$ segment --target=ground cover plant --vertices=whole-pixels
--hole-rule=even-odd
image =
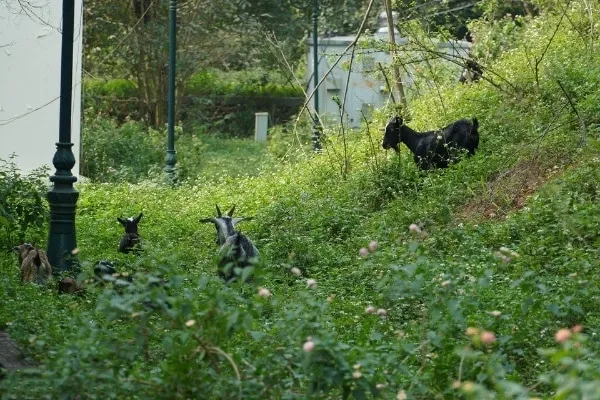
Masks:
[[[444,85],[412,102],[409,111],[415,129],[426,130],[465,116],[479,118],[481,141],[477,154],[444,170],[419,171],[406,148],[397,156],[378,147],[390,110],[377,110],[368,128],[344,136],[327,129],[323,154],[238,178],[228,176],[212,181],[190,179],[173,189],[148,181],[139,184],[91,182],[81,185],[77,219],[81,279],[88,280],[85,297],[57,296],[54,286],[20,285],[14,259],[2,256],[0,328],[11,332],[38,367],[9,374],[0,383],[1,398],[120,398],[145,399],[201,398],[288,399],[323,398],[592,399],[600,396],[599,319],[600,287],[596,279],[600,256],[600,214],[599,57],[587,35],[584,2],[571,2],[566,21],[559,13],[544,15],[525,27],[524,37],[538,37],[540,42],[518,42],[504,51],[493,68],[514,82],[515,90],[502,91],[485,80],[471,85]],[[255,217],[241,227],[261,252],[253,283],[224,285],[216,275],[215,229],[199,220],[214,213],[214,203],[228,209],[236,203],[236,214]],[[122,231],[116,216],[145,214],[139,227],[145,245],[142,255],[118,254],[117,247]],[[122,276],[93,279],[92,265],[100,259],[114,260]],[[25,234],[42,237],[46,226],[31,225]],[[527,64],[533,54],[540,55],[552,37],[542,63]]]

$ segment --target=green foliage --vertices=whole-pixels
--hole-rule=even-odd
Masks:
[[[410,103],[411,127],[431,130],[457,118],[475,116],[480,120],[481,144],[476,155],[440,171],[419,171],[404,147],[399,154],[382,154],[379,144],[388,109],[376,110],[368,127],[343,135],[334,126],[326,131],[323,153],[238,178],[223,172],[217,180],[191,179],[174,188],[146,182],[138,185],[89,183],[80,185],[77,227],[83,280],[90,278],[95,259],[117,260],[119,271],[133,277],[133,284],[118,276],[88,284],[85,298],[56,296],[54,289],[20,284],[12,259],[0,259],[0,285],[7,292],[0,313],[0,328],[9,331],[39,365],[33,370],[10,373],[0,384],[3,398],[228,398],[320,399],[347,398],[574,399],[599,397],[598,333],[600,220],[600,138],[598,134],[598,56],[582,30],[580,3],[568,10],[573,24],[557,26],[561,15],[545,15],[522,29],[527,44],[517,40],[489,65],[498,74],[471,85],[448,83]],[[237,204],[236,215],[254,217],[238,226],[256,243],[262,257],[252,283],[225,285],[216,278],[215,229],[198,221],[214,214],[214,203],[226,206]],[[115,253],[122,230],[114,217],[145,212],[140,228],[145,251],[139,256]],[[211,138],[178,133],[195,155],[207,154]],[[222,161],[223,170],[233,169],[243,158]],[[307,121],[300,121],[300,130],[306,135]],[[214,151],[215,159],[231,150]]]
[[[49,172],[47,168],[36,169],[25,175],[18,169],[15,158],[11,156],[9,160],[0,159],[0,247],[4,249],[11,248],[22,241],[34,242],[40,239],[39,229],[47,220],[48,216],[46,198],[47,186],[46,182]]]
[[[296,86],[279,82],[281,79],[277,75],[261,69],[253,70],[221,72],[217,70],[209,70],[197,73],[190,77],[187,86],[189,95],[194,96],[212,95],[243,96],[300,97],[303,95],[301,89]]]
[[[146,127],[140,123],[130,120],[119,126],[114,120],[101,117],[86,122],[82,136],[83,148],[81,164],[81,174],[95,182],[128,182],[135,183],[147,180],[161,183],[164,178],[163,169],[165,165],[166,128],[161,131]],[[230,177],[259,175],[263,171],[267,171],[277,166],[277,156],[269,151],[267,144],[247,139],[224,139],[218,136],[208,134],[199,129],[194,129],[191,134],[185,134],[179,125],[175,131],[178,178],[182,181],[218,181]]]
[[[142,124],[134,121],[128,121],[120,127],[112,120],[100,118],[90,120],[86,120],[82,135],[83,149],[80,168],[81,174],[93,180],[103,182],[110,182],[125,181],[134,182],[147,177],[150,171],[160,167],[164,158],[164,154],[160,147],[166,146],[161,143],[165,137],[155,130],[146,130]]]
[[[139,112],[138,106],[139,106],[138,92],[135,84],[129,80],[123,79],[113,79],[104,81],[88,78],[84,79],[83,92],[83,102],[85,115],[100,115],[114,117],[123,122],[127,119],[139,120],[142,116]]]

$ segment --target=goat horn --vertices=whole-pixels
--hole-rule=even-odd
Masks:
[[[219,217],[223,216],[222,215],[221,211],[218,205],[216,203],[217,216]]]
[[[235,209],[236,205],[234,204],[233,206],[227,214],[228,216],[232,217],[233,215],[233,213]]]

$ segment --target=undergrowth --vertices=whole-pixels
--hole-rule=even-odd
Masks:
[[[588,399],[600,397],[598,342],[600,291],[596,277],[599,255],[600,132],[598,128],[598,58],[578,31],[563,25],[553,34],[561,15],[548,15],[527,26],[524,37],[539,36],[540,48],[519,41],[504,52],[493,68],[517,82],[513,91],[503,92],[488,82],[442,88],[411,103],[411,127],[429,129],[462,116],[477,116],[481,127],[481,145],[476,155],[442,171],[419,172],[408,153],[386,154],[377,146],[389,109],[377,110],[370,128],[341,137],[329,133],[323,154],[238,178],[225,174],[208,182],[202,177],[173,188],[147,181],[139,184],[91,183],[80,185],[77,220],[81,280],[91,279],[93,263],[101,259],[116,260],[118,270],[136,278],[126,289],[110,283],[88,283],[85,297],[57,296],[54,288],[19,284],[15,259],[0,258],[2,297],[0,328],[11,332],[37,366],[33,369],[9,374],[0,384],[2,399],[47,398],[228,398],[357,398]],[[236,215],[255,217],[239,225],[262,252],[253,283],[225,285],[216,277],[214,230],[198,221],[214,214],[214,203],[226,208],[236,203]],[[121,233],[116,217],[145,214],[139,228],[146,249],[140,257],[115,252]],[[527,60],[555,35],[537,74],[530,72]],[[573,2],[570,18],[577,23],[580,2]],[[38,236],[46,227],[30,226],[27,233]],[[532,167],[537,174],[522,173]]]

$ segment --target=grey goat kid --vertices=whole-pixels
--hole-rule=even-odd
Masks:
[[[382,143],[384,149],[393,148],[398,154],[400,142],[404,142],[414,155],[415,162],[421,169],[446,168],[452,161],[457,160],[461,153],[466,151],[469,155],[473,155],[479,144],[478,121],[474,117],[471,122],[466,119],[460,119],[439,130],[423,132],[417,132],[405,125],[401,117],[395,117],[390,120],[385,129],[385,133]]]
[[[235,209],[235,204],[225,216],[216,204],[217,217],[201,219],[200,222],[207,223],[213,223],[217,232],[217,239],[216,243],[221,246],[219,253],[219,274],[225,281],[229,282],[235,280],[236,276],[242,269],[255,264],[259,256],[259,251],[253,243],[247,236],[235,229],[236,225],[243,220],[251,220],[251,217],[240,217],[234,218],[233,213]]]
[[[138,224],[144,214],[140,213],[136,218],[131,217],[124,219],[117,217],[118,222],[122,224],[125,229],[125,233],[121,240],[119,244],[118,251],[123,253],[136,252],[141,251],[140,244],[141,239],[138,230]]]

